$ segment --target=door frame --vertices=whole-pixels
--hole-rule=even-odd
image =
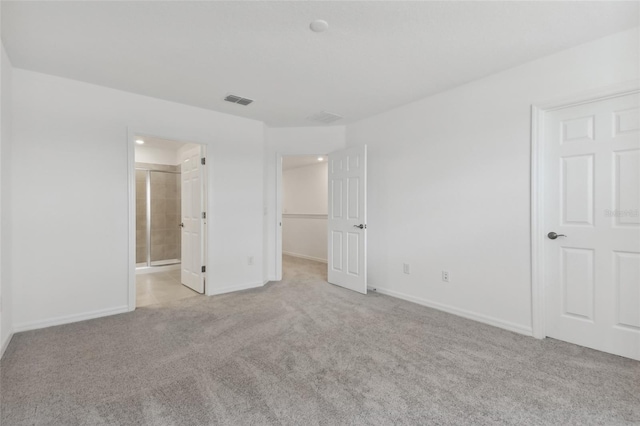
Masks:
[[[296,153],[276,152],[276,202],[275,206],[276,210],[275,221],[275,253],[276,257],[275,274],[275,281],[281,281],[283,272],[282,269],[282,218],[283,198],[282,177],[283,173],[282,164],[283,157],[323,156],[328,158],[328,153],[321,154],[307,153]]]
[[[203,204],[208,215],[207,222],[211,214],[211,207],[210,193],[211,183],[209,180],[211,177],[210,168],[213,161],[208,156],[208,146],[206,143],[194,141],[175,135],[160,135],[152,131],[146,131],[142,129],[127,127],[127,158],[128,198],[128,292],[127,297],[128,311],[134,311],[136,308],[136,188],[135,165],[135,149],[136,145],[135,141],[137,136],[145,136],[182,142],[183,144],[191,143],[199,145],[203,148],[202,154],[207,158],[207,166],[203,170],[203,195],[204,199]],[[208,263],[208,254],[210,250],[209,231],[209,227],[206,222],[203,228],[203,259]],[[204,295],[209,295],[209,287],[206,283],[210,280],[205,280],[205,288]]]
[[[640,93],[640,80],[634,80],[578,94],[564,98],[531,105],[531,178],[530,182],[531,200],[531,285],[532,307],[532,333],[535,338],[542,339],[546,337],[545,294],[545,253],[544,246],[546,225],[544,219],[544,168],[545,118],[547,113],[561,109],[636,93]]]

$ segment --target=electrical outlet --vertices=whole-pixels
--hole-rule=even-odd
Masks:
[[[408,263],[404,263],[403,266],[403,272],[406,274],[410,274],[410,265]]]
[[[248,265],[254,265],[254,258],[253,256],[249,256],[248,259]]]
[[[442,281],[447,283],[450,282],[450,275],[449,271],[442,271]]]

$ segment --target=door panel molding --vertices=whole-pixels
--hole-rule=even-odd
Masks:
[[[561,109],[623,96],[640,93],[640,80],[634,80],[550,101],[535,103],[531,106],[531,215],[531,284],[532,306],[532,331],[535,338],[542,339],[546,337],[545,320],[545,267],[544,262],[546,254],[544,248],[544,243],[546,227],[544,216],[545,207],[544,202],[544,174],[545,166],[544,159],[545,127],[546,123],[545,118],[547,113]],[[564,143],[581,143],[585,140],[589,140],[588,127],[582,134],[574,133],[576,139],[567,141]],[[588,125],[588,120],[584,123]]]
[[[181,242],[181,246],[183,251],[181,259],[181,283],[202,295],[205,290],[204,286],[205,268],[206,262],[204,254],[205,229],[204,204],[203,184],[204,178],[204,165],[201,161],[204,155],[202,146],[196,145],[180,153],[181,183]]]
[[[367,147],[366,145],[346,148],[329,154],[328,193],[328,209],[330,213],[328,221],[328,282],[363,294],[367,294],[366,223],[366,165]]]

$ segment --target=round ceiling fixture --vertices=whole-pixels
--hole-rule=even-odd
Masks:
[[[323,32],[327,30],[329,26],[329,25],[326,21],[318,19],[311,22],[310,27],[311,30],[315,32]]]
[[[325,159],[321,156],[317,158],[318,161],[322,161]]]
[[[135,143],[141,145],[145,143],[144,140],[140,139],[138,139],[134,142],[137,142]]]

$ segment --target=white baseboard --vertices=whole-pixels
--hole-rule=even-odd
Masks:
[[[290,256],[319,262],[324,263],[328,263],[327,259],[323,259],[302,254],[295,253],[283,251],[283,255],[287,255]]]
[[[496,318],[447,305],[412,296],[392,290],[382,288],[373,286],[377,292],[390,296],[418,304],[469,319],[514,332],[528,336],[533,336],[532,328],[518,324],[513,323]]]
[[[41,320],[14,325],[14,333],[44,328],[98,318],[128,312],[130,311],[128,305],[117,307],[93,311],[80,314],[69,315],[45,320]]]
[[[209,294],[210,296],[224,294],[238,291],[250,289],[257,288],[264,286],[264,282],[253,282],[255,283],[250,283],[233,286],[218,288],[213,288]]]
[[[0,359],[3,357],[6,350],[13,336],[13,333],[14,332],[10,333],[9,334],[5,340],[1,345],[0,348]]]

